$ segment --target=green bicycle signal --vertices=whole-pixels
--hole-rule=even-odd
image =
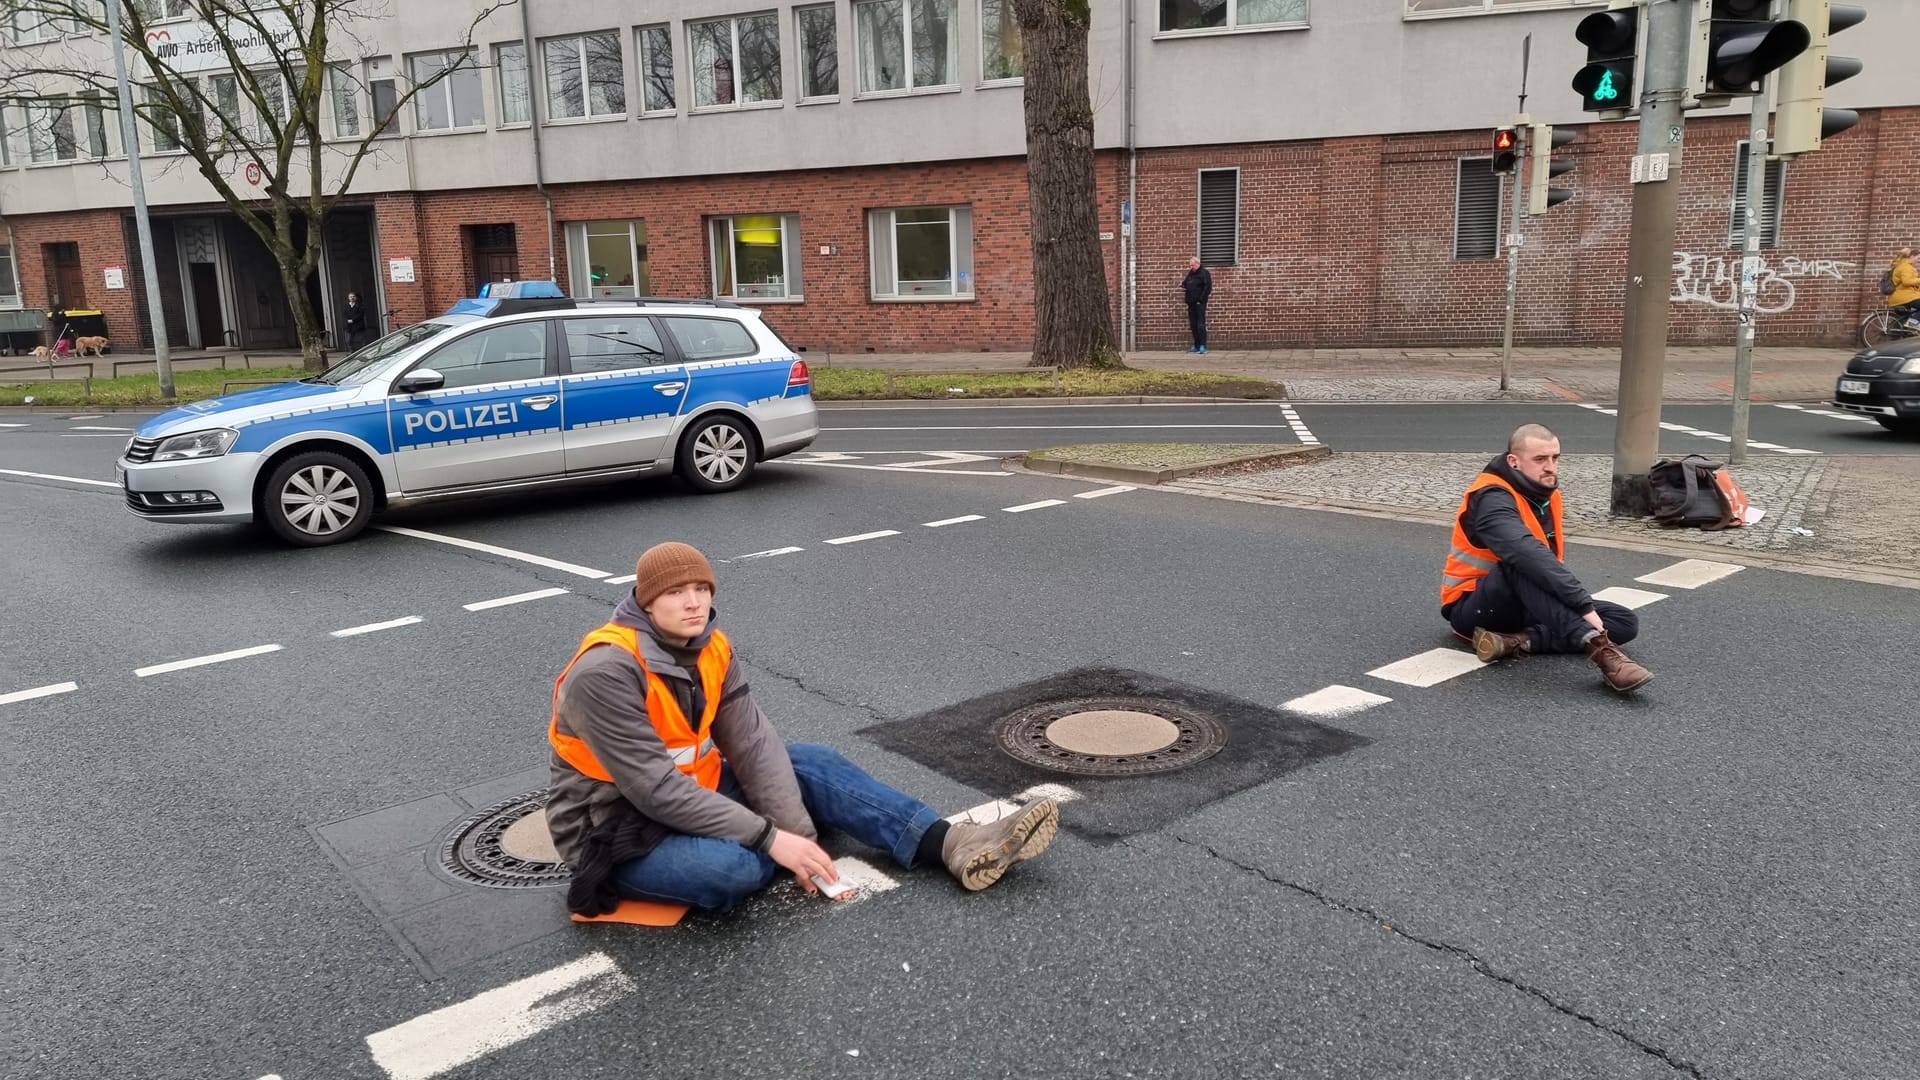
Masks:
[[[1608,101],[1616,99],[1619,95],[1613,84],[1613,72],[1609,69],[1604,74],[1592,95],[1594,101]]]

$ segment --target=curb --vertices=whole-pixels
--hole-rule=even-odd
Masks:
[[[1040,474],[1067,475],[1144,484],[1157,485],[1226,466],[1293,463],[1322,459],[1331,455],[1330,448],[1322,445],[1290,447],[1262,454],[1215,459],[1187,465],[1158,468],[1112,463],[1091,462],[1053,456],[1047,451],[1031,452],[1018,460],[1026,471]]]
[[[821,410],[835,409],[1030,407],[1073,405],[1196,404],[1280,404],[1285,398],[1194,397],[1167,395],[1118,395],[1109,396],[1035,397],[1002,397],[851,399],[814,399]]]

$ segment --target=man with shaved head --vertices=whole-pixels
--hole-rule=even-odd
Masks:
[[[1472,641],[1479,660],[1489,662],[1541,653],[1584,653],[1599,668],[1606,686],[1623,693],[1637,689],[1653,677],[1650,671],[1627,656],[1619,647],[1638,635],[1638,619],[1630,608],[1593,598],[1564,564],[1564,535],[1558,477],[1561,444],[1553,432],[1540,424],[1526,424],[1512,432],[1506,453],[1491,460],[1467,491],[1457,511],[1441,586],[1442,613],[1458,636]]]

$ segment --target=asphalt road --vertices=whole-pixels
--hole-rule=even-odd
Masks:
[[[330,550],[288,551],[245,529],[156,526],[128,517],[111,488],[0,473],[0,543],[12,572],[0,647],[9,962],[0,982],[17,1049],[0,1060],[0,1077],[793,1077],[1352,1076],[1890,1078],[1912,1073],[1920,883],[1910,844],[1920,814],[1908,657],[1920,641],[1920,608],[1901,590],[1750,568],[1692,590],[1637,582],[1672,557],[1576,546],[1571,560],[1589,584],[1655,591],[1635,654],[1660,675],[1642,695],[1619,700],[1576,658],[1536,658],[1416,687],[1367,673],[1450,643],[1433,607],[1439,529],[1152,492],[993,472],[988,463],[919,456],[914,470],[872,468],[865,457],[770,465],[747,491],[702,499],[666,482],[491,500],[394,515],[391,524],[565,562],[571,571],[387,531]],[[1205,766],[1088,790],[1054,849],[982,895],[841,844],[899,883],[850,905],[798,900],[784,887],[726,918],[695,917],[675,930],[572,926],[549,890],[477,890],[421,870],[456,818],[538,784],[551,681],[583,632],[605,619],[639,550],[668,537],[696,543],[720,561],[717,605],[763,704],[789,738],[825,741],[948,812],[1012,794],[955,779],[999,750],[932,734],[954,704],[1084,667],[1136,670],[1273,710],[1334,685],[1388,699],[1319,723],[1367,742],[1222,794]],[[0,469],[105,479],[114,443],[33,416],[34,428],[0,431]],[[929,727],[922,746],[883,750],[876,729],[914,717]],[[279,650],[142,677],[135,670],[270,644]],[[1378,428],[1438,423],[1410,407],[1380,407]],[[1301,412],[1334,434],[1359,406]],[[1115,823],[1118,840],[1073,832],[1075,818]],[[466,605],[550,589],[556,594],[479,611]],[[420,622],[346,638],[333,632],[405,618]],[[69,682],[73,690],[10,702],[4,695]],[[1588,410],[1566,410],[1569,441]]]

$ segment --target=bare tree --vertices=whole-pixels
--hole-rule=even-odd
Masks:
[[[452,50],[459,57],[411,80],[368,87],[348,60],[363,54],[352,27],[387,14],[378,0],[104,0],[121,6],[121,31],[134,88],[134,110],[159,146],[183,152],[214,192],[263,243],[277,264],[308,370],[320,370],[323,336],[305,287],[318,267],[327,215],[408,104],[457,72],[479,65],[471,47],[474,30],[492,13],[516,0],[481,3]],[[32,109],[55,109],[59,117],[86,116],[89,139],[97,110],[119,111],[111,65],[101,63],[91,40],[66,38],[64,44],[11,50],[0,61],[0,98],[26,101],[33,135]],[[106,35],[108,26],[103,0],[4,0],[16,24],[37,25],[84,35]],[[331,92],[337,109],[353,109],[354,131],[323,132],[321,102]],[[163,20],[193,15],[209,29],[190,52],[171,38],[181,25]],[[257,168],[263,198],[242,194],[235,184],[235,165]],[[75,144],[83,135],[76,124],[55,118],[52,138]],[[361,90],[373,90],[374,122],[358,124]],[[209,50],[226,66],[205,63]]]
[[[1094,120],[1089,88],[1089,0],[1011,0],[1022,38],[1025,122],[1027,139],[1036,324],[1032,364],[1071,367],[1108,367],[1122,364],[1113,333],[1110,297],[1100,243],[1094,148]]]

